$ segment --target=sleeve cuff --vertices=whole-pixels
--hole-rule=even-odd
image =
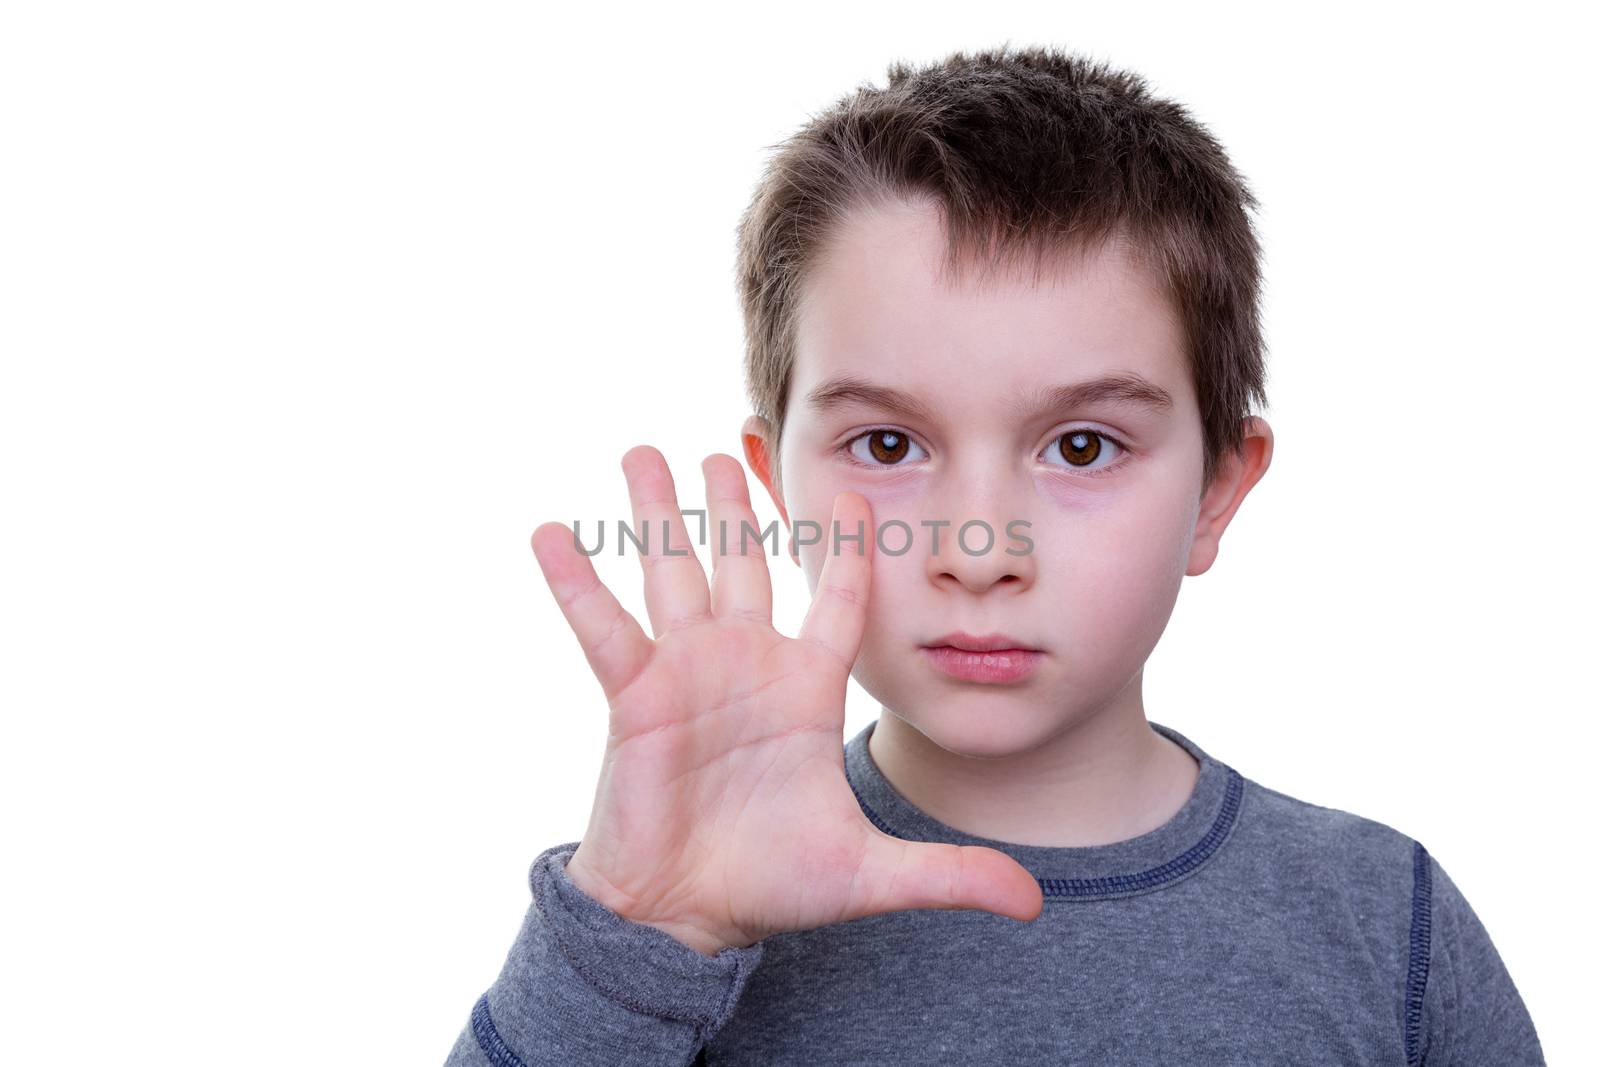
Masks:
[[[574,971],[599,992],[633,1011],[692,1024],[706,1041],[729,1020],[749,977],[763,957],[763,942],[743,948],[728,947],[708,957],[654,927],[626,919],[579,889],[566,874],[566,864],[581,842],[570,842],[544,850],[530,866],[530,887],[553,941]]]

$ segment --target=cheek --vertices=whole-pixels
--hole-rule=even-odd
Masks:
[[[1197,502],[1185,491],[1183,479],[1158,470],[1142,480],[1084,487],[1057,479],[1044,480],[1037,490],[1044,524],[1053,524],[1058,532],[1049,546],[1075,567],[1119,571],[1128,579],[1143,575],[1169,582],[1175,567],[1181,578],[1197,514]]]
[[[921,631],[925,626],[938,625],[939,620],[929,619],[925,615],[928,592],[927,561],[914,544],[910,550],[896,557],[877,551],[872,566],[872,581],[867,604],[867,641],[871,642],[876,634],[893,640],[935,636]],[[900,530],[890,530],[884,536],[884,542],[895,552],[905,543]]]
[[[1194,513],[1172,497],[1101,494],[1058,511],[1049,520],[1054,527],[1043,535],[1035,530],[1039,589],[1062,608],[1073,646],[1100,655],[1142,659],[1155,644],[1170,617],[1185,571]]]

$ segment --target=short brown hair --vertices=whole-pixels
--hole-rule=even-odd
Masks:
[[[1221,455],[1239,450],[1251,401],[1265,406],[1265,349],[1259,324],[1260,249],[1249,215],[1257,202],[1218,141],[1178,103],[1154,97],[1141,76],[1045,46],[1014,48],[1008,44],[915,67],[896,61],[888,67],[886,88],[864,84],[780,143],[738,225],[737,280],[745,323],[747,390],[755,412],[768,420],[781,440],[795,352],[795,323],[805,280],[850,212],[893,198],[936,202],[947,238],[946,272],[958,271],[963,260],[1005,264],[1031,252],[1036,268],[1056,254],[1118,240],[1134,250],[1159,278],[1183,325],[1204,434],[1204,486],[1210,485]]]

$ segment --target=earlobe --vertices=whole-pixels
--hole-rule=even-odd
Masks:
[[[1220,459],[1215,477],[1202,496],[1186,572],[1190,576],[1202,574],[1212,566],[1219,552],[1221,536],[1251,488],[1259,481],[1269,467],[1273,449],[1273,436],[1270,426],[1260,416],[1250,416],[1245,419],[1244,440],[1239,450]]]

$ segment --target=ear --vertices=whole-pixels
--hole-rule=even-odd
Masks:
[[[792,526],[783,500],[782,487],[776,476],[776,435],[769,421],[760,416],[751,414],[744,422],[741,433],[743,451],[748,465],[766,489],[787,528]],[[789,556],[797,566],[801,565],[796,544],[792,535],[789,539]]]
[[[744,422],[741,433],[743,452],[749,467],[756,475],[771,497],[786,525],[790,522],[782,497],[781,486],[774,481],[775,456],[775,435],[768,420],[758,415],[750,415]]]
[[[1202,496],[1194,537],[1185,574],[1192,576],[1202,574],[1212,566],[1218,554],[1221,536],[1247,494],[1268,469],[1273,451],[1273,433],[1265,420],[1255,415],[1245,418],[1245,438],[1239,450],[1220,458],[1214,478]]]

